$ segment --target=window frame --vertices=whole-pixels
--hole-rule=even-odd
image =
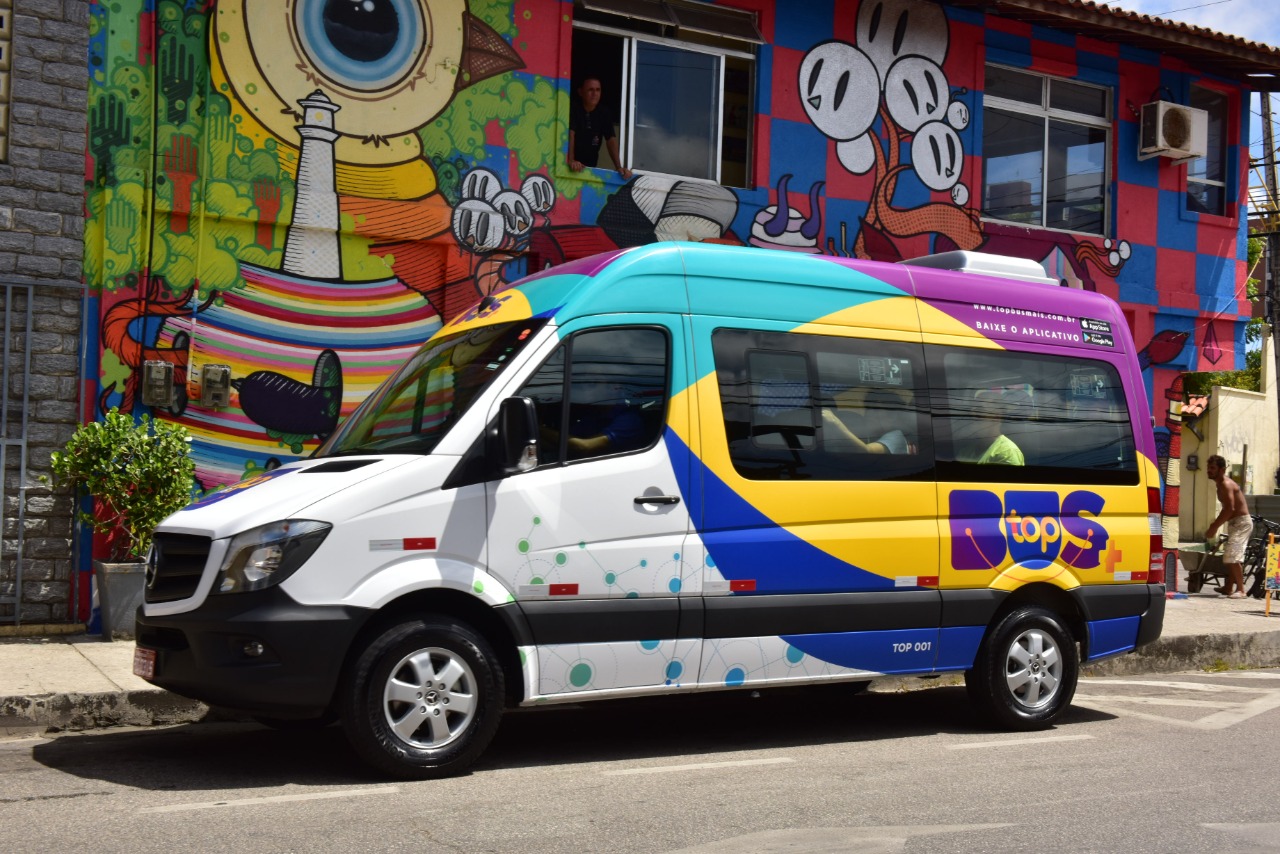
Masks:
[[[710,332],[720,420],[729,461],[734,473],[745,481],[764,482],[888,483],[893,482],[931,482],[935,480],[932,434],[927,407],[929,393],[924,352],[920,343],[879,338],[755,328],[744,326],[718,326]],[[871,454],[852,452],[834,440],[822,423],[821,413],[829,400],[823,388],[831,378],[820,373],[819,361],[822,352],[854,360],[869,356],[906,361],[911,368],[911,383],[900,387],[910,392],[912,404],[900,410],[914,421],[912,431],[917,443],[909,453]],[[792,408],[807,410],[812,440],[807,447],[765,445],[757,441],[757,404],[753,398],[757,381],[750,372],[751,356],[764,354],[804,358],[805,366],[806,406]],[[864,392],[888,387],[885,383],[865,382],[858,385]],[[726,379],[738,377],[738,388],[726,384]]]
[[[982,179],[983,221],[1007,224],[1061,233],[1078,234],[1105,238],[1113,235],[1113,156],[1116,135],[1114,131],[1115,93],[1112,87],[1091,82],[1065,78],[997,62],[985,62],[983,66],[983,74],[989,68],[997,68],[1040,79],[1041,85],[1040,105],[989,95],[984,88],[982,95],[984,134],[982,160]],[[1043,126],[1041,156],[1042,180],[1039,190],[1041,199],[1039,223],[1028,223],[994,217],[985,212],[987,189],[987,154],[985,147],[986,112],[988,108],[1025,117],[1039,118]],[[1050,123],[1051,119],[1105,132],[1102,201],[1102,229],[1099,233],[1054,227],[1045,224],[1050,195],[1048,185],[1050,178],[1048,164]],[[1106,101],[1104,118],[1051,107],[1051,84],[1053,80],[1098,90],[1104,94]]]
[[[557,418],[559,439],[554,458],[544,461],[539,453],[539,463],[532,471],[541,471],[600,460],[648,452],[661,442],[669,416],[672,397],[673,356],[674,348],[672,330],[661,324],[636,323],[585,327],[574,330],[558,341],[548,354],[514,389],[512,396],[529,396],[524,392],[559,353],[564,353]],[[637,331],[660,332],[664,342],[662,388],[663,397],[658,430],[643,447],[574,457],[568,451],[569,431],[565,429],[570,422],[573,406],[574,352],[578,337],[589,334],[618,331]]]
[[[571,32],[579,30],[622,39],[622,90],[619,94],[619,152],[625,163],[638,175],[648,174],[741,189],[753,189],[753,165],[756,149],[755,117],[758,80],[758,57],[754,50],[682,40],[619,25],[579,20],[575,17],[571,24]],[[702,177],[635,168],[634,161],[636,133],[635,124],[635,95],[637,48],[639,42],[715,57],[717,82],[715,126],[714,177]],[[741,187],[723,182],[727,66],[726,57],[748,62],[751,72],[746,98],[750,112],[746,126],[747,142],[743,164],[744,180]],[[575,96],[578,80],[571,78],[570,103]],[[724,41],[742,41],[725,37]],[[743,45],[753,44],[742,40]]]
[[[1187,102],[1190,106],[1192,92],[1197,89],[1221,98],[1223,103],[1220,158],[1223,176],[1221,181],[1209,179],[1192,179],[1192,165],[1207,158],[1195,158],[1186,162],[1186,168],[1183,174],[1183,211],[1194,217],[1207,217],[1230,223],[1235,223],[1239,190],[1233,190],[1232,183],[1229,179],[1234,159],[1228,133],[1234,104],[1238,103],[1231,91],[1211,85],[1208,81],[1198,81],[1189,85],[1187,95]],[[1222,191],[1222,212],[1199,211],[1191,206],[1192,185],[1200,185],[1220,187]],[[1212,123],[1213,117],[1212,111],[1208,111],[1207,121]]]
[[[953,345],[933,344],[925,346],[929,392],[929,407],[934,443],[935,463],[939,481],[978,483],[1039,483],[1066,486],[1133,486],[1141,483],[1139,454],[1122,368],[1107,359],[1024,350],[990,351]],[[995,411],[978,415],[963,412],[950,402],[952,372],[974,383],[975,362],[1002,362],[1000,369],[1007,379],[1003,386],[1015,389],[1034,374],[1043,375],[1055,370],[1070,375],[1089,370],[1106,372],[1115,403],[1123,408],[1123,417],[1105,419],[1044,417],[1034,411],[1034,405],[1011,412],[1010,422],[1022,426],[1020,431],[1004,430],[1032,460],[1035,456],[1026,449],[1037,445],[1028,441],[1038,433],[1051,435],[1054,430],[1073,431],[1107,423],[1119,426],[1127,467],[1109,469],[1095,466],[1053,465],[1028,461],[1023,465],[957,460],[956,425],[962,421],[989,420],[998,417]],[[1096,453],[1101,446],[1076,452],[1080,454]],[[1034,386],[1037,393],[1051,389],[1045,386]],[[951,359],[970,363],[949,366]],[[953,387],[967,389],[975,386],[963,384]]]

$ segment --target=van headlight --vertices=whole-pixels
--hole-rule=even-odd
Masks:
[[[221,567],[213,593],[235,593],[261,589],[280,583],[305,563],[320,545],[333,527],[327,523],[308,520],[287,520],[270,523],[241,533],[232,538]]]

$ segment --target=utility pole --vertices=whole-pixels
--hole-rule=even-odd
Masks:
[[[1264,318],[1269,327],[1263,334],[1271,333],[1275,375],[1280,380],[1280,337],[1276,333],[1280,326],[1280,294],[1276,291],[1280,283],[1280,236],[1277,232],[1276,218],[1280,213],[1280,196],[1277,192],[1276,157],[1277,152],[1273,129],[1271,95],[1267,90],[1259,93],[1262,108],[1264,145],[1264,178],[1267,191],[1266,244],[1266,263],[1263,286]],[[1280,400],[1277,401],[1278,415],[1280,415]]]

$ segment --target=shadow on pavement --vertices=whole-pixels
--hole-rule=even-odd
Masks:
[[[687,757],[828,744],[851,744],[903,740],[939,734],[990,734],[1018,738],[1018,733],[1000,733],[984,724],[974,712],[962,686],[898,693],[857,694],[848,684],[808,687],[620,700],[512,711],[505,716],[496,738],[472,772],[642,760],[685,761]],[[34,759],[46,766],[73,775],[148,790],[189,790],[257,788],[286,784],[328,786],[382,781],[356,758],[339,727],[296,732],[274,730],[248,723],[200,723],[157,729],[101,732],[62,736],[33,748]],[[1062,719],[1060,726],[1111,720],[1111,715],[1073,706]]]

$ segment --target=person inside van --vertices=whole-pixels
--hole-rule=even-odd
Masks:
[[[593,410],[579,415],[572,420],[568,440],[568,454],[570,459],[636,450],[647,444],[649,439],[645,424],[638,407],[629,400],[622,400],[603,410]]]
[[[1005,420],[1017,410],[1030,408],[1031,396],[1024,391],[1015,389],[1005,389],[1000,391],[980,391],[974,397],[990,414],[974,421],[974,449],[982,449],[975,461],[979,464],[996,464],[1022,466],[1026,463],[1023,453],[1016,443],[1005,434]]]
[[[851,450],[863,453],[892,454],[905,454],[915,452],[903,428],[910,429],[909,414],[903,407],[903,399],[892,391],[882,388],[872,388],[867,391],[862,400],[862,415],[860,416],[850,408],[842,407],[835,411],[827,408],[822,409],[823,426],[829,430],[825,440],[828,446],[834,450]],[[866,441],[858,436],[855,429],[876,439]]]

